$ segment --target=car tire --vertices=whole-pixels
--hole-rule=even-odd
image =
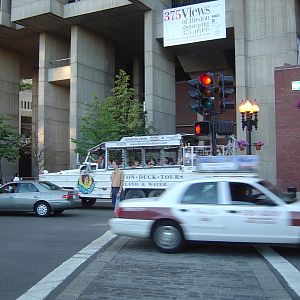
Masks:
[[[46,202],[44,201],[43,201],[36,203],[36,204],[34,208],[35,215],[39,217],[48,217],[51,213],[51,209],[50,205]]]
[[[148,197],[158,197],[166,190],[152,190],[151,192],[150,190]]]
[[[92,207],[96,202],[96,201],[95,199],[91,199],[87,198],[88,199],[81,199],[82,201],[82,206],[86,208]]]
[[[159,222],[155,225],[152,231],[152,239],[155,245],[161,252],[168,253],[175,253],[180,251],[183,247],[185,243],[185,241],[183,233],[181,227],[175,222],[167,220]]]
[[[55,215],[59,215],[63,213],[65,211],[63,210],[54,210],[53,213]]]
[[[139,189],[131,189],[126,192],[125,199],[140,198],[145,198],[146,196],[145,192],[143,190]]]

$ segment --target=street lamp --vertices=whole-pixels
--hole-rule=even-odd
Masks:
[[[241,119],[242,124],[242,128],[244,131],[245,127],[246,127],[248,134],[248,142],[249,144],[247,150],[247,154],[251,156],[251,136],[252,128],[254,127],[256,131],[257,129],[258,117],[259,107],[256,102],[256,100],[253,101],[255,102],[251,102],[247,99],[245,103],[242,99],[242,101],[239,107],[239,112],[241,113],[242,121]]]

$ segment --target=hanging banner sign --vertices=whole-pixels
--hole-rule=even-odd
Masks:
[[[214,1],[179,7],[163,10],[164,47],[210,40],[226,38],[226,28],[225,5],[225,0],[217,0]]]

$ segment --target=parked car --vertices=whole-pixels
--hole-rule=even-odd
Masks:
[[[37,217],[48,217],[52,211],[54,215],[61,214],[64,210],[79,207],[81,206],[81,201],[77,192],[72,190],[66,190],[56,185],[46,181],[36,181],[33,180],[29,181],[25,181],[11,182],[1,186],[0,189],[0,211],[24,211],[28,212],[33,211]]]
[[[211,176],[181,183],[167,191],[158,198],[137,199],[123,200],[115,210],[115,218],[110,220],[110,229],[114,234],[142,238],[151,238],[159,250],[169,253],[179,251],[186,242],[192,241],[262,243],[266,244],[300,244],[300,203],[296,198],[292,201],[287,195],[282,193],[269,183],[256,177],[235,177]]]

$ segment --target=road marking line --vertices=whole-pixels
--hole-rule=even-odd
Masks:
[[[272,249],[268,247],[260,248],[262,247],[256,247],[256,248],[266,259],[283,277],[284,279],[292,290],[299,296],[300,296],[300,273],[298,269],[296,268],[283,257],[276,252]]]
[[[98,251],[116,236],[109,231],[106,232],[106,233],[92,242],[69,259],[63,263],[55,269],[31,288],[16,300],[30,300],[43,299],[46,297],[56,288],[73,272],[83,263],[95,253]]]

